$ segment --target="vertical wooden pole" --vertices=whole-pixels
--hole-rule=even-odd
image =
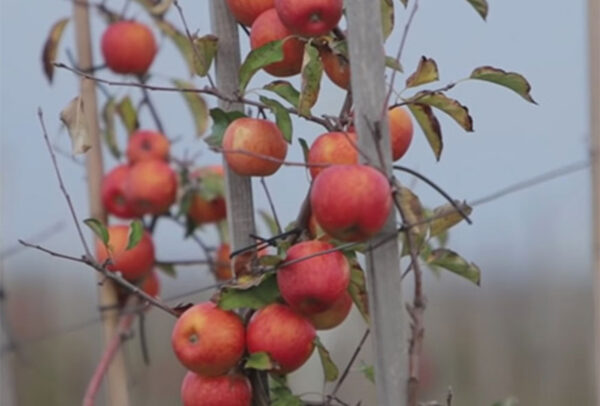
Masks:
[[[359,147],[373,165],[383,166],[382,170],[389,174],[392,170],[387,118],[387,114],[383,114],[386,94],[384,75],[384,60],[385,54],[378,3],[362,0],[345,0],[348,23],[348,40],[350,61],[352,74],[351,81],[354,104],[355,123],[359,138]],[[374,346],[377,405],[386,406],[406,404],[406,357],[404,327],[404,318],[405,310],[401,292],[401,277],[397,239],[393,239],[367,254],[367,278],[371,319],[372,341]],[[389,218],[383,230],[373,241],[396,231],[394,212]],[[381,133],[380,145],[383,157],[382,163],[378,152],[377,141],[373,134],[375,130]]]
[[[90,216],[99,220],[106,224],[107,216],[101,202],[100,193],[103,170],[103,160],[99,133],[98,112],[95,83],[82,77],[80,88],[85,113],[91,135],[92,148],[86,153],[86,160],[88,187]],[[75,24],[77,59],[78,57],[78,68],[83,71],[87,71],[93,67],[92,44],[89,14],[89,4],[84,0],[73,3],[73,16]],[[113,360],[107,374],[108,390],[108,404],[112,405],[125,406],[129,404],[125,363],[120,350]],[[103,312],[104,319],[103,324],[104,342],[108,344],[117,333],[118,319],[118,312]],[[99,306],[113,306],[117,301],[115,288],[109,280],[104,280],[99,289]]]

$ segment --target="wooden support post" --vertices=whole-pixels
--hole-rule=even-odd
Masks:
[[[100,192],[103,173],[103,162],[99,131],[97,102],[95,82],[88,79],[82,78],[80,88],[85,113],[91,135],[92,148],[86,153],[86,160],[88,187],[90,216],[99,220],[106,224],[107,216],[101,202]],[[92,46],[89,13],[89,6],[86,0],[73,2],[73,16],[75,24],[76,48],[77,52],[78,68],[85,72],[93,67]],[[107,404],[125,406],[129,404],[125,363],[120,350],[113,360],[107,374],[108,390]],[[118,326],[118,311],[103,312],[104,343],[109,343],[116,334]],[[104,280],[99,290],[99,306],[104,307],[109,307],[117,303],[115,286],[108,280]],[[100,274],[98,280],[103,279]]]
[[[385,54],[381,24],[381,16],[377,8],[380,4],[362,0],[346,0],[349,54],[352,74],[351,82],[353,95],[355,124],[359,137],[358,143],[361,150],[372,164],[391,174],[391,157],[385,101],[386,95],[384,75],[384,60]],[[404,324],[405,307],[402,298],[398,243],[395,237],[367,254],[367,282],[371,320],[372,339],[375,357],[375,371],[377,395],[377,405],[383,406],[402,405],[406,403],[406,385],[407,369]],[[392,213],[380,235],[371,240],[374,242],[395,232],[396,228],[395,220],[396,216]],[[377,142],[381,145],[382,158],[378,152]],[[376,135],[377,131],[381,135],[379,140]]]

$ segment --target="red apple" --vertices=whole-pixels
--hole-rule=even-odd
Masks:
[[[187,369],[206,376],[218,376],[226,373],[239,362],[245,351],[245,329],[240,317],[233,312],[220,309],[213,302],[205,302],[194,306],[185,311],[176,322],[172,334],[172,346],[178,359]]]
[[[107,228],[109,236],[108,245],[110,249],[108,251],[102,241],[96,240],[96,259],[102,265],[109,257],[112,263],[106,267],[112,271],[119,271],[125,279],[132,281],[142,278],[152,270],[155,260],[154,246],[151,235],[145,230],[141,239],[137,245],[131,249],[126,249],[129,239],[129,225],[114,225]]]
[[[395,161],[401,158],[407,151],[411,143],[413,135],[413,126],[411,118],[408,112],[402,107],[398,106],[389,110],[388,114],[390,138],[392,147],[392,160]]]
[[[227,281],[233,278],[233,274],[231,265],[230,254],[230,247],[228,243],[223,243],[217,248],[216,261],[217,263],[215,267],[215,276],[218,281]]]
[[[269,176],[278,170],[287,154],[287,144],[279,128],[272,122],[266,120],[250,118],[239,118],[231,123],[225,131],[222,144],[224,151],[225,158],[230,168],[238,174],[244,176]],[[267,159],[262,156],[272,158]]]
[[[353,301],[349,293],[346,291],[328,308],[321,312],[313,314],[305,314],[305,315],[317,330],[328,330],[338,326],[347,318],[351,310]]]
[[[342,89],[350,89],[350,64],[346,57],[336,53],[330,49],[326,48],[320,48],[320,55],[324,70],[326,74],[332,82]]]
[[[105,31],[102,37],[101,44],[102,52],[106,63],[109,68],[116,73],[129,74],[144,74],[148,69],[152,63],[157,51],[157,47],[152,32],[146,25],[132,21],[120,21],[111,24]]]
[[[253,315],[247,327],[246,341],[249,353],[267,352],[273,360],[277,363],[276,372],[286,374],[300,368],[308,359],[314,350],[315,329],[309,321],[286,305],[274,303],[259,310]]]
[[[332,306],[346,291],[350,278],[350,270],[348,262],[342,253],[337,250],[326,254],[320,255],[285,266],[278,270],[277,275],[278,286],[282,296],[291,307],[303,314],[312,314],[321,312]],[[335,248],[327,242],[317,241],[306,241],[294,245],[288,250],[285,262],[289,262]]]
[[[129,203],[126,198],[126,181],[129,174],[130,168],[128,165],[119,165],[107,173],[103,178],[101,188],[101,198],[103,205],[107,212],[117,217],[127,219],[135,217],[135,212]]]
[[[251,26],[258,16],[265,11],[274,7],[274,0],[227,0],[227,3],[231,12],[239,22],[247,26]]]
[[[296,75],[301,71],[304,52],[304,42],[298,39],[293,37],[293,33],[284,26],[279,17],[275,9],[269,9],[261,14],[252,25],[250,33],[250,43],[253,50],[274,41],[285,39],[283,50],[284,57],[282,61],[272,63],[265,67],[264,70],[274,76],[282,77]]]
[[[296,34],[308,37],[314,37],[327,34],[337,25],[342,16],[343,8],[343,0],[275,0],[275,8],[279,16],[286,27]]]
[[[129,139],[127,150],[127,156],[130,163],[134,163],[146,160],[167,160],[169,156],[170,144],[168,139],[164,135],[159,132],[146,130],[139,130],[134,132]]]
[[[132,166],[126,184],[126,196],[136,214],[140,216],[146,214],[152,214],[157,215],[165,213],[174,202],[176,198],[177,184],[177,177],[174,171],[166,162],[158,160],[140,161]]]
[[[384,225],[390,213],[392,206],[391,190],[387,178],[379,171],[369,166],[356,164],[357,165],[335,165],[323,170],[313,182],[310,197],[312,211],[319,225],[329,234],[335,238],[345,241],[362,241],[374,236]]]
[[[188,216],[198,225],[208,223],[213,223],[226,219],[226,203],[223,195],[208,199],[203,197],[201,193],[195,193],[192,199],[188,212]],[[200,168],[192,173],[191,177],[198,182],[223,182],[223,167],[220,165],[217,165]]]
[[[188,371],[183,380],[181,390],[181,395],[183,406],[250,406],[252,398],[252,388],[248,379],[244,376],[240,374],[234,374],[211,377],[199,375],[192,372]]]
[[[310,148],[308,156],[308,164],[354,164],[358,163],[358,154],[357,137],[355,133],[351,132],[346,133],[342,132],[330,132],[321,135],[314,141]],[[310,166],[310,172],[313,179],[326,167],[323,166]]]

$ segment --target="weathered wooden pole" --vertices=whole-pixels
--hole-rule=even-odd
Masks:
[[[391,174],[392,167],[387,118],[385,103],[386,93],[384,76],[385,72],[384,60],[385,56],[379,3],[365,0],[346,0],[349,54],[352,74],[351,81],[353,95],[355,124],[359,137],[359,147],[373,165],[380,166],[386,173]],[[407,366],[404,327],[404,318],[405,310],[402,298],[398,243],[395,237],[367,254],[367,282],[371,320],[372,340],[374,349],[377,396],[377,405],[383,406],[402,405],[406,403]],[[396,228],[395,220],[396,216],[392,213],[380,235],[371,240],[374,242],[395,232]],[[383,157],[382,163],[378,152],[377,142],[380,143]],[[374,135],[374,131],[379,131],[381,137],[378,142]]]
[[[92,147],[86,154],[86,160],[90,216],[99,220],[106,224],[107,216],[101,202],[100,194],[103,171],[103,162],[99,131],[98,114],[95,83],[89,79],[81,78],[80,90],[89,131],[91,132],[91,143]],[[73,3],[73,16],[75,25],[76,47],[78,68],[85,72],[93,67],[92,46],[89,12],[89,5],[87,0],[81,0]],[[129,405],[126,370],[121,351],[120,350],[113,360],[107,374],[108,390],[107,404],[123,406]],[[117,333],[119,315],[117,310],[103,312],[104,343],[109,343]],[[117,303],[116,291],[114,285],[108,280],[104,280],[99,289],[99,306],[104,307],[109,307]],[[98,280],[103,279],[100,274]]]

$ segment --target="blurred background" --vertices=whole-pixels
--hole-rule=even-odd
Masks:
[[[472,226],[462,224],[451,231],[449,246],[482,268],[482,286],[477,287],[451,273],[427,274],[424,287],[427,297],[423,400],[442,400],[451,386],[456,405],[488,405],[512,395],[523,405],[592,405],[592,303],[590,182],[588,170],[582,170],[475,207]],[[51,138],[59,151],[59,164],[80,218],[87,218],[87,191],[81,158],[69,156],[69,140],[58,119],[59,111],[77,94],[78,80],[72,73],[58,69],[51,87],[42,74],[41,49],[52,23],[71,14],[71,1],[24,2],[17,0],[3,0],[0,4],[1,248],[2,300],[1,405],[78,405],[101,354],[101,328],[96,302],[96,276],[87,268],[18,247],[17,238],[31,239],[57,251],[79,256],[82,251],[51,166],[35,111],[42,107]],[[585,2],[531,1],[507,0],[491,3],[489,17],[485,23],[464,0],[420,3],[401,62],[410,74],[423,54],[437,60],[443,84],[467,76],[476,66],[489,65],[524,74],[533,86],[532,95],[539,105],[531,105],[506,89],[483,83],[463,83],[449,93],[468,106],[474,120],[475,133],[466,134],[447,117],[439,115],[446,145],[440,162],[436,162],[419,128],[403,164],[426,174],[456,198],[473,201],[514,183],[589,158],[586,13]],[[138,329],[125,346],[132,405],[178,405],[179,387],[184,371],[170,351],[171,317],[152,309],[145,319],[151,365],[143,365]],[[152,93],[169,137],[181,139],[172,146],[175,155],[200,153],[199,165],[221,161],[194,134],[193,121],[180,94]],[[283,224],[293,221],[308,187],[308,178],[303,168],[285,167],[267,181]],[[366,327],[355,311],[339,329],[321,336],[341,369],[345,366]],[[202,253],[194,243],[184,239],[181,227],[160,221],[156,233],[158,260],[198,258]],[[169,299],[214,282],[208,270],[199,266],[179,268],[176,279],[161,274],[162,296]],[[155,29],[161,47],[152,69],[155,84],[190,76],[176,48]],[[373,406],[374,387],[360,372],[361,363],[370,364],[371,347],[367,342],[340,393],[340,398]],[[296,394],[323,392],[321,368],[315,356],[307,367],[290,378]],[[180,1],[192,32],[210,33],[208,1]],[[337,114],[344,94],[324,77],[320,101],[313,111]],[[396,28],[388,42],[388,54],[395,54],[408,14],[397,1]],[[294,135],[311,141],[323,131],[303,120],[294,120]],[[75,52],[72,22],[65,32],[57,60],[68,64],[67,51]],[[414,187],[424,204],[433,208],[444,200],[419,182]],[[94,15],[95,61],[100,64],[99,41],[105,22]],[[206,301],[211,292],[179,297],[169,303]],[[139,100],[137,89],[111,87],[106,89],[118,98],[128,94]],[[144,11],[132,3],[126,16],[150,22]],[[269,207],[259,184],[255,189],[255,207]],[[288,155],[289,160],[302,161],[301,148],[296,142]],[[216,244],[216,232],[210,227],[200,233],[208,243]],[[267,77],[259,73],[250,84],[249,89],[266,83]],[[146,109],[141,114],[142,128],[153,126]],[[124,0],[108,0],[107,6],[120,11]],[[181,27],[174,9],[165,18]],[[410,282],[405,284],[405,300],[412,298]],[[243,51],[248,49],[247,36],[241,32]],[[106,154],[105,168],[116,165]],[[107,70],[96,75],[111,78]],[[105,404],[103,391],[97,404]],[[414,179],[402,177],[409,185]]]

